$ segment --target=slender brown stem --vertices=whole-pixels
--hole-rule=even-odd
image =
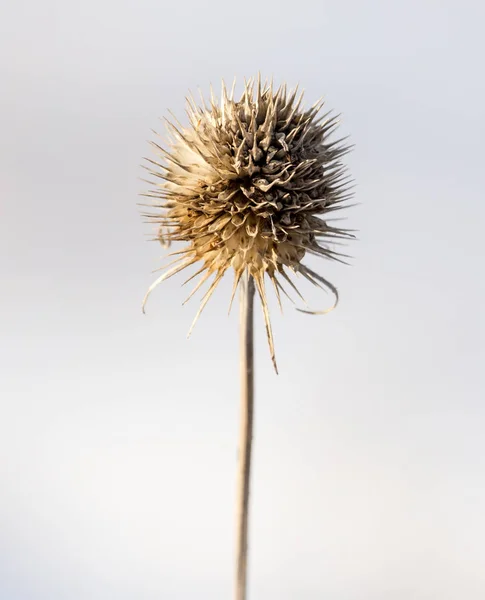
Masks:
[[[246,273],[241,283],[240,316],[240,364],[241,390],[240,419],[238,480],[237,497],[237,538],[236,561],[236,579],[235,600],[246,600],[247,576],[248,532],[249,499],[250,483],[251,451],[253,431],[254,373],[253,338],[253,303],[255,290],[253,278]]]

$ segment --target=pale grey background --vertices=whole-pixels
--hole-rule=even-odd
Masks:
[[[0,599],[5,600],[220,600],[231,597],[237,421],[237,316],[225,317],[230,282],[225,280],[188,343],[184,337],[197,307],[197,300],[182,308],[181,278],[168,281],[152,298],[144,318],[139,304],[162,255],[161,247],[143,241],[150,228],[142,224],[136,205],[142,185],[141,157],[150,153],[146,141],[169,107],[182,117],[186,89],[261,73],[305,87],[309,104],[325,93],[329,107],[343,113],[342,133],[350,133],[357,150],[348,158],[362,205],[349,212],[349,224],[362,230],[352,267],[319,264],[343,294],[340,309],[326,317],[306,317],[287,307],[284,318],[272,311],[281,376],[273,375],[258,310],[256,455],[251,533],[250,597],[268,600],[478,600],[485,597],[485,413],[481,367],[484,361],[483,156],[485,97],[482,72],[484,7],[477,1],[214,2],[2,0],[0,24],[1,76],[1,250]],[[329,299],[311,291],[312,306]]]

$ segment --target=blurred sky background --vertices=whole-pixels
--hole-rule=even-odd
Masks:
[[[341,129],[357,145],[348,159],[360,205],[347,212],[348,226],[360,229],[360,241],[350,246],[354,266],[317,263],[342,292],[340,308],[324,318],[301,315],[287,302],[284,317],[272,310],[280,375],[273,374],[259,308],[257,312],[257,394],[250,548],[250,600],[482,600],[485,596],[485,501],[484,304],[483,231],[485,224],[483,184],[485,118],[483,4],[466,0],[222,2],[3,0],[0,17],[1,110],[0,321],[0,600],[222,600],[232,597],[238,393],[237,311],[226,317],[230,280],[224,281],[201,318],[190,341],[185,338],[199,300],[183,306],[182,275],[163,284],[151,298],[143,317],[140,302],[163,255],[160,245],[144,241],[151,230],[139,215],[143,155],[150,155],[151,128],[164,130],[159,120],[170,109],[183,119],[186,90],[226,81],[258,73],[305,87],[307,106],[324,94],[328,107],[344,114]],[[331,298],[309,290],[310,305],[320,308]]]

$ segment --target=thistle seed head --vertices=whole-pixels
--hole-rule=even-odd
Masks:
[[[289,275],[300,274],[314,284],[331,290],[338,302],[337,290],[330,282],[301,262],[307,253],[339,261],[342,255],[331,248],[336,241],[353,237],[349,231],[329,224],[328,215],[342,208],[351,195],[349,178],[341,159],[349,150],[343,139],[330,141],[339,118],[331,113],[319,115],[324,103],[320,101],[306,111],[302,107],[303,95],[282,86],[277,90],[259,79],[246,82],[242,96],[234,100],[234,85],[229,93],[223,83],[220,102],[211,93],[210,103],[198,105],[191,95],[186,101],[190,127],[167,121],[171,143],[167,150],[152,141],[159,160],[147,159],[149,172],[160,180],[146,196],[153,198],[156,212],[145,215],[159,225],[157,237],[165,246],[174,240],[187,245],[178,253],[174,264],[150,286],[144,301],[159,283],[198,261],[202,277],[189,297],[213,274],[214,278],[203,298],[192,327],[227,269],[235,273],[231,302],[243,274],[253,277],[262,304],[270,349],[275,368],[274,347],[265,288],[265,275],[271,282],[281,306],[280,292],[286,293],[283,280],[301,296]]]

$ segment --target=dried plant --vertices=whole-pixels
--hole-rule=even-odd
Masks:
[[[312,314],[322,314],[334,308],[338,300],[337,288],[325,278],[301,262],[307,253],[338,261],[345,256],[332,249],[338,241],[353,238],[351,231],[331,225],[328,216],[345,206],[351,195],[349,178],[340,159],[349,149],[342,140],[330,141],[339,119],[330,113],[319,115],[324,102],[319,102],[306,111],[302,109],[303,94],[280,87],[277,91],[259,78],[247,82],[240,100],[234,100],[234,84],[229,94],[223,83],[220,103],[212,95],[208,106],[202,97],[200,107],[191,95],[186,102],[190,127],[167,121],[171,140],[168,151],[152,141],[161,160],[148,159],[150,173],[160,180],[147,195],[157,212],[145,215],[158,225],[157,239],[167,246],[173,241],[186,243],[184,248],[169,255],[177,257],[150,287],[143,302],[143,308],[150,293],[163,281],[195,263],[203,264],[185,283],[200,275],[200,279],[186,301],[213,275],[213,280],[202,299],[189,334],[225,272],[230,268],[235,273],[230,307],[237,289],[241,287],[241,425],[239,447],[239,470],[237,503],[236,600],[246,600],[249,497],[254,390],[253,347],[253,299],[256,288],[261,301],[271,356],[277,370],[265,285],[266,275],[271,282],[281,307],[281,292],[289,297],[284,287],[284,281],[303,299],[291,276],[300,274],[314,285],[329,289],[335,296],[334,305],[325,311],[298,310]]]
[[[337,289],[325,278],[301,263],[306,253],[337,260],[344,256],[331,247],[340,239],[352,238],[350,231],[329,224],[328,216],[341,208],[351,196],[349,176],[339,159],[350,150],[342,138],[333,142],[329,139],[338,123],[338,117],[328,113],[318,116],[324,103],[319,102],[306,111],[301,108],[304,93],[287,93],[286,85],[273,92],[272,84],[263,83],[248,81],[239,100],[234,100],[234,84],[229,94],[223,83],[220,103],[211,95],[210,103],[199,106],[191,96],[186,100],[190,128],[167,121],[171,137],[169,151],[152,142],[162,161],[147,159],[149,172],[161,181],[147,195],[156,201],[151,205],[160,211],[145,215],[159,224],[159,238],[165,245],[175,240],[187,244],[167,270],[149,288],[144,303],[153,289],[166,279],[199,261],[203,264],[196,274],[202,276],[186,301],[214,274],[214,278],[204,296],[189,333],[224,274],[230,268],[235,273],[231,304],[242,276],[246,271],[253,279],[262,304],[271,357],[277,370],[265,285],[265,274],[270,279],[281,307],[281,292],[288,296],[283,286],[283,279],[302,298],[290,275],[300,274],[314,284],[328,288],[335,296],[335,305],[338,300]]]

